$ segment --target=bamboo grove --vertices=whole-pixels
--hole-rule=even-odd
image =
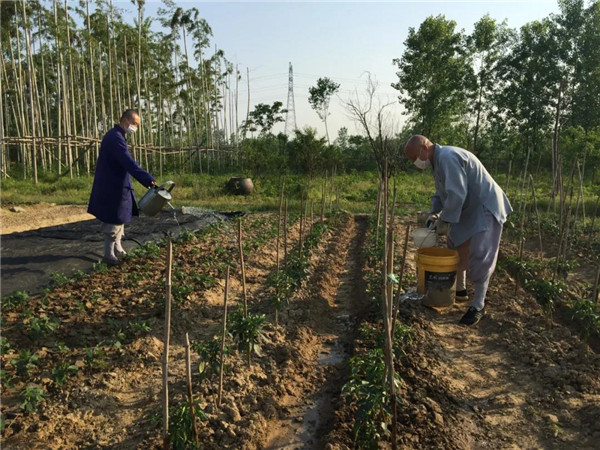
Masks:
[[[225,57],[224,52],[211,45],[211,28],[195,8],[184,10],[170,0],[164,0],[157,19],[144,16],[145,0],[131,0],[137,8],[137,17],[129,18],[109,0],[17,0],[0,2],[2,63],[0,78],[0,136],[2,144],[2,175],[8,177],[7,168],[16,166],[22,169],[22,176],[37,181],[40,171],[72,176],[92,172],[102,135],[117,122],[123,109],[134,108],[139,110],[143,125],[132,141],[134,157],[154,172],[177,169],[201,171],[212,163],[221,164],[234,157],[238,139],[237,106],[240,74]],[[166,31],[154,31],[153,20],[158,20]]]

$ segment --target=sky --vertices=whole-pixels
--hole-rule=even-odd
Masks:
[[[457,23],[457,29],[470,33],[475,23],[486,14],[500,22],[506,19],[509,26],[517,29],[528,22],[539,20],[559,11],[557,0],[519,1],[386,1],[325,2],[309,1],[285,2],[224,1],[174,0],[177,4],[185,9],[196,7],[213,30],[212,44],[223,50],[227,59],[237,66],[243,76],[239,93],[239,122],[246,117],[247,89],[246,70],[249,70],[251,111],[254,104],[280,101],[287,107],[289,62],[293,67],[294,80],[293,87],[297,128],[309,126],[316,128],[320,136],[325,136],[325,126],[308,103],[308,88],[315,85],[318,78],[327,77],[340,84],[340,92],[332,99],[328,121],[329,135],[333,142],[340,127],[346,127],[351,134],[361,134],[361,130],[349,115],[344,105],[351,98],[365,91],[367,72],[378,84],[376,99],[384,103],[392,103],[387,109],[399,131],[406,118],[398,99],[398,92],[390,86],[397,81],[397,68],[392,62],[394,58],[401,58],[404,51],[404,43],[411,27],[417,29],[427,17],[441,14]],[[163,5],[160,0],[146,0],[145,16],[156,16],[156,10]],[[135,6],[128,0],[113,0],[115,5],[134,16]],[[285,124],[278,124],[273,132],[283,131]]]

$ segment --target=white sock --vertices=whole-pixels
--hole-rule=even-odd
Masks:
[[[119,239],[115,241],[115,248],[116,252],[123,254],[126,254],[126,252],[122,246],[121,239]]]

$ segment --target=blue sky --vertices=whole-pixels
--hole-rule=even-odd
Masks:
[[[328,122],[331,139],[335,137],[339,128],[345,125],[352,134],[360,131],[348,116],[343,104],[355,90],[363,93],[367,71],[379,81],[378,100],[395,103],[389,109],[399,127],[403,120],[402,109],[397,101],[397,92],[389,85],[397,79],[392,59],[401,57],[404,49],[403,43],[411,26],[417,29],[426,17],[441,14],[457,23],[457,28],[470,32],[477,21],[486,14],[499,21],[506,19],[510,27],[517,28],[528,22],[541,19],[559,11],[557,1],[428,1],[296,2],[209,2],[194,0],[176,0],[177,4],[185,8],[196,7],[213,30],[212,43],[225,51],[227,59],[238,66],[243,75],[239,96],[240,122],[244,119],[247,99],[246,82],[246,67],[250,72],[250,90],[251,104],[281,101],[286,106],[288,87],[288,64],[292,61],[294,72],[294,94],[298,127],[313,126],[324,136],[324,126],[308,103],[308,88],[315,85],[318,77],[328,77],[341,84],[339,96],[332,101]],[[145,16],[155,16],[162,2],[157,0],[146,0]],[[113,0],[115,5],[124,10],[134,12],[134,7],[129,0]],[[283,131],[281,123],[274,131]]]

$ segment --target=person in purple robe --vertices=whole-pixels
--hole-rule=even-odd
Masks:
[[[144,186],[148,188],[156,184],[155,178],[139,166],[129,152],[125,135],[136,132],[141,120],[136,110],[128,109],[122,115],[119,123],[106,133],[102,140],[98,157],[93,185],[87,211],[102,222],[101,231],[104,236],[104,253],[103,262],[109,265],[116,265],[120,264],[118,256],[126,253],[121,244],[124,233],[124,225],[132,220],[133,216],[139,214],[131,179],[131,175]]]

